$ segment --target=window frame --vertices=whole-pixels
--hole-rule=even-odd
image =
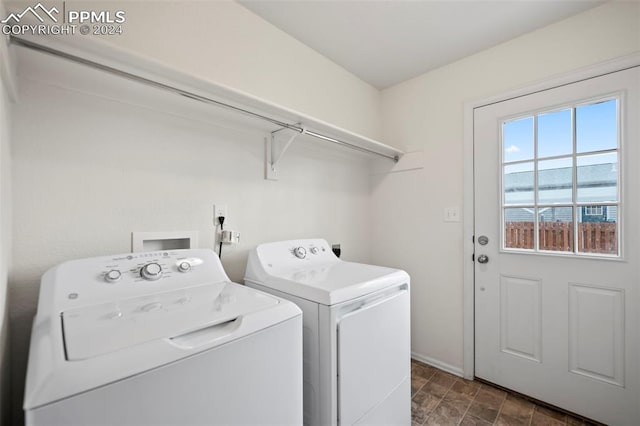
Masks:
[[[623,240],[624,223],[623,218],[624,209],[623,172],[625,160],[623,153],[623,120],[624,90],[598,96],[574,101],[504,117],[498,120],[499,132],[499,174],[500,204],[499,221],[500,237],[499,252],[503,254],[523,254],[580,258],[594,258],[604,260],[624,261]],[[617,153],[617,202],[605,201],[601,202],[589,201],[577,202],[577,158],[608,153]],[[616,148],[577,153],[576,109],[582,106],[611,101],[616,100]],[[617,253],[613,254],[604,253],[582,252],[578,251],[578,230],[580,213],[579,209],[588,206],[614,206],[616,210],[616,231]],[[538,161],[572,158],[572,203],[539,203],[538,188]],[[545,157],[538,157],[538,115],[552,113],[571,108],[571,118],[572,150],[571,154]],[[539,210],[550,207],[571,207],[573,224],[573,251],[562,251],[540,250],[539,231]],[[533,161],[533,178],[534,184],[533,203],[525,204],[505,204],[504,170],[505,166],[528,163]],[[504,124],[508,122],[529,118],[533,118],[533,157],[528,159],[505,162]],[[520,208],[533,210],[534,225],[534,245],[533,249],[511,248],[506,247],[505,212],[509,208]]]

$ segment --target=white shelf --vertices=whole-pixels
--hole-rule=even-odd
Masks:
[[[65,62],[75,62],[78,70],[87,66],[105,71],[122,79],[127,79],[133,84],[154,87],[173,96],[180,95],[210,104],[207,112],[215,111],[217,120],[238,121],[242,115],[243,119],[253,121],[263,129],[267,137],[267,143],[271,144],[271,133],[289,125],[294,130],[286,130],[277,135],[277,139],[287,141],[292,134],[301,133],[306,137],[313,137],[318,141],[324,140],[340,145],[397,161],[404,153],[397,149],[377,141],[292,110],[261,99],[238,90],[178,71],[144,57],[136,55],[115,46],[90,38],[82,39],[71,37],[22,37],[18,39],[12,38],[14,44],[26,44],[36,50],[47,51],[60,58],[65,58]],[[57,77],[61,79],[73,80],[74,85],[83,84],[68,71],[69,67],[58,63],[44,69],[40,65],[40,71],[31,70],[30,72],[46,72],[50,78],[52,73],[58,73]],[[130,96],[127,91],[114,89],[113,96]],[[95,82],[85,88],[87,92],[91,92]],[[270,162],[269,154],[264,161]],[[281,146],[280,141],[273,144]],[[28,58],[29,54],[20,55]]]

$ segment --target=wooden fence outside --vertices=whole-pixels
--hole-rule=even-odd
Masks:
[[[578,252],[587,253],[617,254],[617,246],[616,223],[590,222],[578,223]],[[539,250],[573,252],[574,230],[573,223],[567,222],[539,222]],[[534,222],[505,222],[505,247],[510,248],[533,249],[535,244],[534,239],[535,226]]]

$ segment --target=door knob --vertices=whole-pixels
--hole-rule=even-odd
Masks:
[[[478,256],[477,261],[482,264],[484,264],[488,263],[489,259],[487,255],[486,255],[483,254]]]

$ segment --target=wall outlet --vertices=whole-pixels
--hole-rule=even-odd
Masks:
[[[460,211],[458,207],[448,207],[444,209],[444,221],[447,222],[460,222]]]
[[[227,205],[219,204],[221,205],[214,205],[213,207],[214,215],[213,220],[214,218],[214,223],[218,223],[217,221],[218,217],[223,217],[227,218]]]

